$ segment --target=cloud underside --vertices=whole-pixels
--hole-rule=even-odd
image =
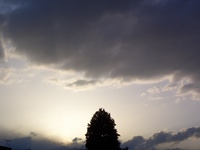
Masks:
[[[75,137],[71,142],[66,143],[62,143],[55,140],[51,140],[48,138],[42,137],[42,135],[41,134],[37,134],[34,132],[30,132],[27,136],[7,130],[2,130],[1,128],[0,133],[1,133],[0,136],[1,139],[5,139],[6,137],[6,140],[1,140],[0,143],[1,146],[11,147],[13,149],[28,149],[47,150],[79,150],[83,149],[85,141],[81,141],[83,140],[80,138]]]
[[[66,86],[92,84],[99,83],[99,80],[106,79],[119,79],[122,81],[147,80],[158,79],[165,76],[171,75],[174,81],[180,80],[186,77],[190,79],[192,83],[199,84],[200,71],[199,67],[200,61],[199,57],[200,53],[199,47],[200,30],[199,28],[200,24],[199,17],[200,11],[198,8],[199,1],[183,1],[179,0],[171,1],[150,1],[146,0],[138,1],[114,1],[104,2],[100,1],[96,2],[88,1],[75,1],[69,0],[56,2],[52,0],[47,2],[41,1],[21,1],[25,3],[17,3],[18,7],[3,14],[5,19],[1,23],[2,38],[4,42],[8,41],[12,43],[12,46],[16,48],[16,53],[26,56],[31,62],[37,65],[52,66],[58,69],[65,70],[71,70],[84,75],[87,80],[76,81]],[[0,58],[3,57],[3,49],[0,43]],[[10,7],[16,5],[16,1],[10,4]]]
[[[190,138],[200,138],[200,128],[198,127],[193,127],[181,131],[177,133],[169,132],[162,131],[154,134],[148,139],[143,138],[145,137],[140,136],[136,136],[134,137],[130,140],[124,143],[123,142],[123,146],[128,146],[130,149],[135,150],[154,150],[167,149],[161,146],[168,143],[168,150],[175,149],[179,149],[175,147],[179,147],[178,144],[187,140]],[[185,147],[188,149],[190,149],[190,147]]]

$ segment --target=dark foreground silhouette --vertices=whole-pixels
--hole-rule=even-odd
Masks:
[[[115,128],[115,122],[113,118],[111,118],[110,114],[103,109],[101,107],[93,116],[89,124],[88,123],[87,133],[85,134],[86,138],[86,143],[85,145],[87,150],[128,150],[127,146],[125,149],[120,148],[120,142],[118,141],[118,137],[120,136]]]
[[[11,148],[3,146],[0,146],[0,150],[13,150]]]

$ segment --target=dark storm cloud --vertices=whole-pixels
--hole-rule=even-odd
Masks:
[[[200,73],[199,65],[200,47],[199,43],[200,35],[200,21],[199,19],[200,11],[199,7],[200,1],[192,0],[170,0],[166,1],[148,0],[123,1],[119,0],[112,1],[68,0],[50,0],[46,1],[34,0],[22,1],[21,6],[7,14],[8,16],[6,27],[3,31],[3,38],[11,41],[16,48],[16,52],[27,56],[33,62],[37,64],[50,65],[54,65],[61,69],[68,70],[72,70],[83,73],[92,79],[105,78],[119,78],[123,80],[134,79],[148,79],[160,77],[165,75],[174,74],[174,79],[178,80],[184,77],[189,77],[195,81],[199,81]]]
[[[188,139],[189,138],[193,137],[198,138],[200,138],[200,127],[191,127],[193,128],[189,128],[175,134],[176,133],[168,132],[164,132],[164,131],[156,133],[148,139],[146,139],[141,136],[139,136],[133,137],[133,139],[128,141],[124,143],[123,142],[123,146],[127,146],[133,150],[151,150],[156,149],[156,145],[157,146],[160,144],[169,143],[171,142],[176,144]]]

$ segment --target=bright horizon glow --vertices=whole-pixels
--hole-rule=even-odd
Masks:
[[[13,83],[5,86],[1,84],[1,96],[6,98],[2,103],[4,108],[9,108],[9,110],[3,110],[8,113],[2,113],[1,117],[3,124],[1,124],[9,130],[14,130],[22,135],[27,135],[31,132],[34,132],[41,137],[46,138],[65,144],[69,144],[76,137],[80,138],[84,141],[88,123],[89,123],[93,115],[99,108],[103,108],[110,113],[112,118],[115,119],[116,128],[121,136],[118,138],[123,142],[130,140],[133,136],[142,135],[148,138],[154,133],[167,129],[170,131],[176,131],[176,132],[185,127],[190,127],[198,123],[191,119],[191,124],[189,124],[183,120],[180,120],[179,115],[175,116],[174,120],[171,116],[181,105],[185,105],[184,102],[176,105],[173,96],[170,104],[165,103],[170,100],[152,100],[150,96],[147,100],[147,95],[144,94],[145,91],[150,91],[153,83],[149,84],[142,84],[128,85],[120,88],[112,87],[102,87],[91,90],[81,91],[73,91],[67,90],[57,85],[47,83],[42,79],[52,71],[40,69],[36,70],[29,67],[28,74],[25,73],[28,65],[27,61],[22,61],[24,67],[18,68],[17,72],[22,72],[23,77],[22,82]],[[12,63],[12,59],[9,59],[7,63],[14,68],[17,63]],[[7,90],[15,89],[11,95],[5,95]],[[179,120],[178,126],[173,125],[168,121],[176,122],[176,119]],[[156,85],[163,85],[166,81],[162,81]],[[171,112],[166,113],[169,108],[170,106]],[[15,58],[15,62],[19,62],[21,61]],[[156,116],[158,120],[151,120]],[[161,109],[165,113],[160,114]],[[173,93],[169,93],[168,98]],[[181,109],[179,114],[183,113]],[[166,118],[164,120],[160,117]],[[131,114],[132,118],[129,118]],[[141,126],[142,123],[145,126]]]
[[[92,116],[99,108],[103,108],[110,113],[113,119],[115,119],[117,125],[116,128],[121,136],[120,135],[120,140],[125,141],[129,140],[134,136],[141,135],[148,137],[155,133],[163,130],[166,128],[177,131],[182,128],[188,125],[187,123],[184,125],[182,120],[179,124],[179,128],[170,124],[166,125],[169,119],[165,121],[164,120],[158,121],[154,125],[154,120],[150,120],[156,116],[161,117],[158,113],[161,110],[168,109],[172,104],[175,110],[179,105],[183,105],[185,104],[175,104],[172,99],[170,105],[159,100],[152,100],[150,96],[148,101],[144,91],[150,89],[153,83],[147,84],[142,84],[128,85],[120,88],[112,87],[101,87],[96,89],[83,91],[74,91],[66,90],[60,86],[47,83],[43,78],[47,75],[53,73],[52,71],[34,67],[33,70],[29,66],[28,74],[24,73],[27,71],[28,62],[15,58],[13,62],[12,59],[8,59],[7,64],[9,64],[8,68],[15,68],[16,64],[15,62],[22,64],[18,70],[11,70],[13,75],[15,71],[20,72],[23,76],[22,82],[17,82],[4,86],[2,84],[1,89],[5,91],[12,89],[16,89],[12,93],[12,95],[6,96],[10,101],[5,100],[4,107],[10,108],[9,113],[8,112],[2,116],[4,121],[7,122],[5,126],[12,130],[14,130],[20,126],[23,128],[16,129],[25,134],[34,131],[40,132],[45,137],[51,137],[57,141],[68,143],[77,136],[84,140],[88,124]],[[148,121],[148,129],[140,124],[146,124]],[[132,112],[132,117],[131,120],[127,118]],[[158,103],[161,103],[161,108],[157,108]],[[3,98],[6,92],[1,91]],[[117,111],[121,109],[126,110],[125,112]],[[161,85],[164,83],[161,82],[156,85]],[[18,115],[13,118],[14,113]],[[169,112],[166,117],[170,116]],[[23,92],[23,96],[19,94]],[[27,89],[28,86],[31,89]],[[94,95],[100,95],[97,97]],[[129,94],[129,97],[125,96]],[[147,112],[151,112],[151,115]],[[133,130],[130,131],[131,127]]]

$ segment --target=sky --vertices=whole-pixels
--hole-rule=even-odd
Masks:
[[[59,150],[84,145],[85,137],[87,130],[87,125],[90,121],[92,116],[99,108],[103,108],[110,113],[115,122],[123,146],[129,146],[130,150],[140,150],[144,149],[159,150],[169,150],[196,149],[200,147],[200,122],[199,118],[200,110],[200,40],[200,1],[196,0],[75,0],[0,0],[0,121],[0,145],[6,144],[3,139],[11,140],[10,145],[14,148],[26,148],[30,147],[34,150],[41,150],[50,149]]]

